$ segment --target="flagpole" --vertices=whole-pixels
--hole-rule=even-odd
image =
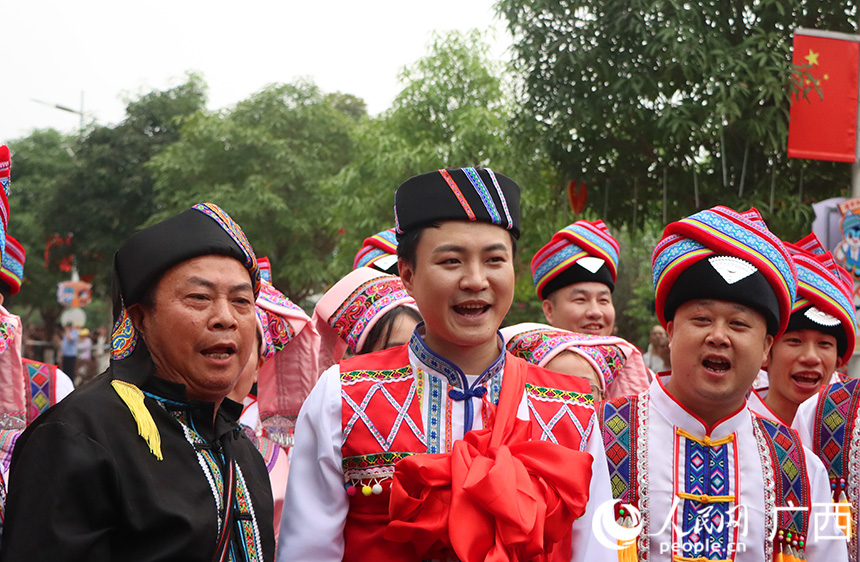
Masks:
[[[860,196],[860,96],[858,96],[857,128],[855,139],[855,160],[852,164],[851,177],[852,198]],[[856,378],[860,378],[860,361],[858,358],[857,348],[855,345],[855,350],[846,368],[847,374],[851,377]],[[858,83],[858,92],[860,92],[860,83]],[[860,82],[860,76],[858,76],[858,82]],[[855,308],[857,306],[855,301]]]

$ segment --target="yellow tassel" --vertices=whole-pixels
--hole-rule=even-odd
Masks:
[[[618,552],[618,562],[637,562],[638,559],[637,556],[636,546],[635,543],[622,548]],[[621,545],[621,541],[618,541],[619,546]]]
[[[836,508],[837,516],[837,524],[842,530],[848,540],[851,539],[852,534],[851,521],[852,523],[851,514],[851,505],[844,496],[844,494],[842,494]]]
[[[161,441],[158,429],[150,413],[144,403],[144,396],[141,390],[133,384],[118,380],[113,380],[111,384],[115,391],[125,403],[129,409],[138,426],[138,433],[146,442],[151,452],[159,461],[163,460],[161,449]]]
[[[638,562],[637,547],[637,542],[635,539],[624,547],[625,541],[618,540],[617,544],[621,547],[618,552],[618,562]],[[631,517],[627,517],[618,522],[621,526],[630,528],[634,526],[633,521]]]
[[[777,552],[774,558],[774,562],[785,562],[782,552]]]

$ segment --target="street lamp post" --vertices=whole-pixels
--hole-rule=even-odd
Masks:
[[[43,101],[36,99],[32,99],[32,101],[64,111],[76,114],[80,116],[79,135],[82,138],[84,129],[84,119],[85,115],[84,110],[84,92],[82,89],[81,94],[80,110],[73,109],[63,105]]]

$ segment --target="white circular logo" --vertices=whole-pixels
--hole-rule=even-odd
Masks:
[[[615,506],[621,500],[610,500],[602,504],[597,508],[592,524],[594,534],[600,544],[612,550],[618,551],[635,544],[636,540],[643,528],[644,524],[641,514],[637,508],[629,504],[621,504],[625,524],[623,525],[616,521],[615,512]]]

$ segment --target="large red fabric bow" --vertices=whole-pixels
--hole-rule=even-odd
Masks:
[[[470,431],[464,439],[453,444],[451,453],[415,455],[402,460],[396,465],[389,508],[391,522],[385,532],[386,539],[396,542],[411,542],[419,559],[456,557],[463,562],[519,562],[548,560],[550,551],[557,545],[566,550],[570,547],[559,542],[570,539],[572,522],[584,513],[588,498],[592,459],[591,455],[545,441],[529,441],[529,422],[515,418],[524,389],[526,369],[517,361],[506,370],[502,392],[490,429]]]

